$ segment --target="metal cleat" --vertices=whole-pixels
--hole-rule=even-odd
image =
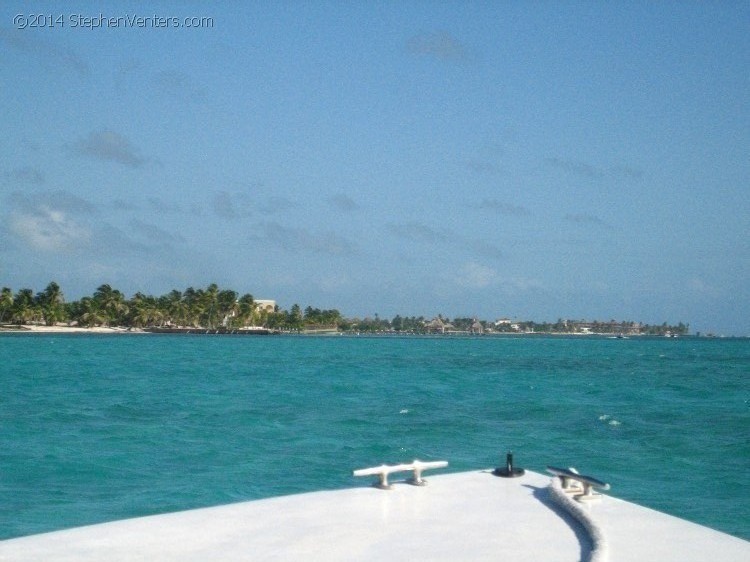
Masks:
[[[601,498],[601,494],[595,492],[594,488],[605,490],[609,490],[611,485],[595,478],[579,474],[577,470],[573,468],[564,469],[548,466],[547,471],[561,479],[563,490],[568,493],[573,494],[575,499],[579,501],[588,501]]]
[[[413,485],[422,486],[426,485],[428,482],[421,477],[423,471],[429,469],[446,467],[449,463],[445,461],[422,462],[415,459],[412,464],[414,473],[412,478],[408,479],[407,482]]]
[[[383,465],[376,467],[354,470],[352,476],[368,476],[373,475],[378,476],[378,480],[372,485],[380,489],[392,489],[392,485],[388,481],[388,476],[393,473],[400,472],[413,471],[413,477],[405,481],[413,485],[422,486],[428,484],[422,477],[422,472],[429,469],[447,467],[448,461],[443,461],[423,462],[415,459],[412,463],[396,465]]]
[[[560,478],[562,487],[565,492],[572,495],[582,494],[584,490],[581,482],[568,476],[564,475],[558,475]],[[574,467],[568,467],[568,471],[577,475],[580,474]]]

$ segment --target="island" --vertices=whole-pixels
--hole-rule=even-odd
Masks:
[[[52,281],[40,292],[25,287],[17,291],[5,286],[0,291],[0,332],[45,331],[97,331],[120,332],[242,334],[253,335],[284,333],[313,334],[347,333],[362,334],[477,335],[510,334],[608,335],[613,337],[656,336],[678,337],[689,334],[689,324],[680,322],[674,325],[665,322],[657,325],[631,321],[597,321],[559,319],[555,322],[510,319],[502,317],[492,320],[464,317],[449,318],[440,314],[430,317],[397,315],[390,319],[378,317],[345,317],[338,309],[302,308],[296,303],[287,310],[280,308],[275,301],[256,299],[249,293],[241,294],[231,289],[221,289],[215,282],[202,289],[190,287],[182,291],[176,289],[158,297],[138,292],[129,298],[108,284],[101,284],[92,295],[68,303],[59,284]]]

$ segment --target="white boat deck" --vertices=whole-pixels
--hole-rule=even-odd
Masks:
[[[591,552],[590,538],[577,521],[551,502],[548,487],[551,477],[529,472],[521,478],[503,479],[486,471],[426,476],[430,485],[419,487],[396,481],[391,491],[365,486],[346,490],[309,493],[121,521],[19,538],[0,542],[0,561],[101,561],[308,560],[335,561],[456,560],[565,561],[587,560]],[[608,561],[678,561],[747,562],[750,558],[750,542],[608,496],[584,507],[607,540]]]

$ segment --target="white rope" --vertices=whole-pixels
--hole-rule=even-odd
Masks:
[[[607,562],[608,558],[608,544],[601,527],[596,523],[588,512],[582,505],[567,494],[562,487],[561,478],[554,477],[549,487],[551,497],[555,503],[561,507],[571,515],[581,524],[588,535],[591,543],[591,550],[587,559],[590,562]]]

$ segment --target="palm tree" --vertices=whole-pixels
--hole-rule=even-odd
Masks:
[[[298,304],[294,304],[291,308],[290,312],[287,315],[287,324],[289,328],[296,329],[301,329],[303,321],[303,317],[301,309]]]
[[[13,301],[12,314],[13,321],[19,323],[24,324],[28,322],[36,320],[39,316],[39,311],[34,302],[33,290],[25,288],[18,291]]]
[[[137,327],[141,327],[157,325],[162,325],[166,314],[155,297],[145,295],[139,292],[134,295],[127,305],[128,312],[127,317],[128,324]]]
[[[42,316],[44,321],[47,326],[52,326],[58,321],[64,319],[64,300],[62,292],[58,284],[53,281],[46,287],[44,291],[37,294],[35,298],[35,302],[41,311]]]
[[[127,312],[127,306],[125,302],[123,294],[119,291],[106,284],[102,284],[94,293],[94,298],[105,318],[105,324],[116,324],[120,323],[122,318]]]
[[[11,289],[7,287],[3,287],[0,293],[0,323],[2,323],[7,313],[11,311],[13,304],[13,294]]]
[[[229,290],[222,290],[217,295],[216,304],[217,302],[217,319],[221,319],[222,325],[226,326],[230,324],[230,319],[234,317],[238,309],[237,294],[235,291]]]
[[[256,305],[252,295],[250,294],[244,294],[238,301],[236,320],[239,327],[243,327],[249,325],[254,325],[254,323],[256,312]]]
[[[187,322],[188,314],[188,308],[183,299],[183,295],[180,291],[172,290],[169,294],[159,299],[159,303],[167,321],[175,324],[181,326]]]
[[[203,311],[200,302],[200,293],[192,287],[188,287],[183,294],[181,303],[185,306],[185,324],[188,324],[193,327],[198,326]]]
[[[198,299],[201,310],[200,322],[203,327],[210,329],[216,328],[217,323],[218,309],[217,302],[218,292],[218,287],[214,282],[207,287],[206,291],[200,290],[198,291],[199,299]]]
[[[98,326],[107,323],[107,318],[103,311],[101,310],[98,302],[90,297],[84,297],[79,301],[75,307],[74,317],[81,326]]]

